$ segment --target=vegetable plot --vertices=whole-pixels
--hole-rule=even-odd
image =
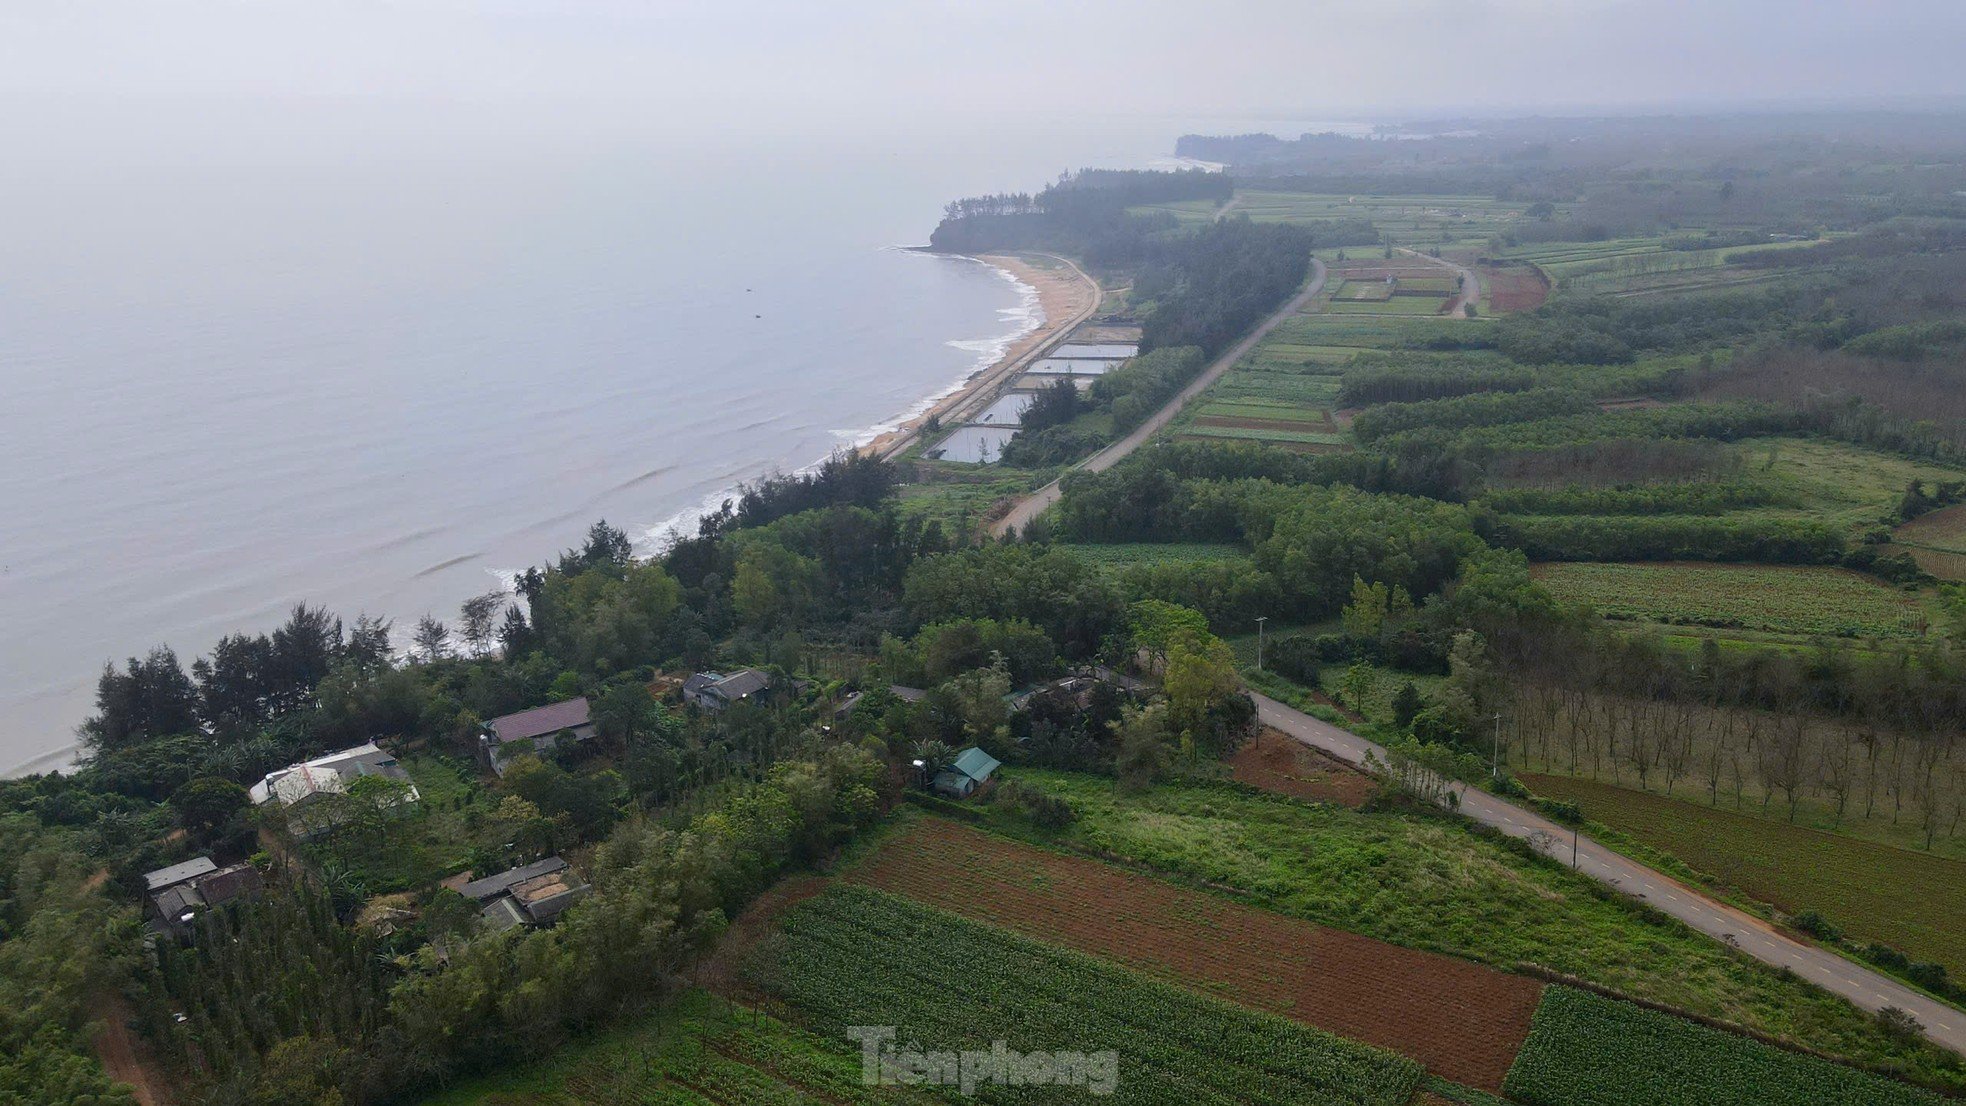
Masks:
[[[1503,1086],[1506,1095],[1529,1106],[1856,1106],[1938,1106],[1946,1100],[1934,1094],[1850,1068],[1591,993],[1563,987],[1549,987],[1535,1015],[1530,1036]]]
[[[1421,1076],[1420,1066],[1400,1057],[1146,979],[1080,954],[1051,947],[866,889],[841,886],[795,909],[783,922],[784,940],[763,948],[748,967],[753,983],[786,999],[825,1033],[856,1025],[895,1025],[899,1040],[930,1050],[988,1049],[999,1039],[1012,1051],[1118,1051],[1116,1103],[1197,1104],[1249,1102],[1300,1103],[1309,1106],[1396,1106],[1410,1100]],[[1031,1089],[989,1085],[978,1088],[978,1100],[989,1102],[1044,1100],[1086,1094],[1082,1088]]]

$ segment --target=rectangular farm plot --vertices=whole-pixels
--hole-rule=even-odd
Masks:
[[[1578,562],[1534,565],[1533,575],[1558,598],[1587,603],[1608,619],[1809,636],[1916,639],[1927,633],[1929,617],[1915,598],[1864,575],[1838,568],[1805,566],[1766,566],[1676,562],[1642,563]]]
[[[1103,375],[1125,362],[1120,359],[1072,359],[1051,357],[1039,360],[1030,367],[1029,372],[1047,374]]]
[[[837,885],[784,915],[778,940],[757,948],[746,966],[750,982],[790,1004],[820,1034],[844,1037],[851,1026],[894,1026],[893,1047],[990,1053],[996,1041],[1017,1053],[1117,1054],[1117,1071],[1090,1059],[1066,1085],[1017,1090],[977,1083],[981,1102],[1111,1101],[1116,1104],[1211,1106],[1258,1102],[1310,1106],[1406,1106],[1422,1078],[1419,1066],[1400,1056],[1146,977],[1086,955],[861,886]]]
[[[1003,446],[1018,432],[1015,426],[999,426],[966,425],[957,429],[947,437],[926,451],[928,459],[970,463],[992,463],[1001,457]]]
[[[1661,1106],[1937,1106],[1951,1100],[1874,1075],[1606,997],[1565,987],[1551,987],[1536,1013],[1533,1030],[1505,1085],[1509,1097],[1526,1103]]]
[[[1138,354],[1138,346],[1130,343],[1068,343],[1053,348],[1048,355],[1052,358],[1064,359],[1125,360]]]
[[[1035,400],[1031,394],[1012,392],[1001,397],[970,421],[975,424],[1001,426],[1020,426],[1022,412]]]
[[[890,840],[845,878],[1085,952],[1337,1034],[1409,1055],[1443,1078],[1492,1090],[1498,1089],[1526,1033],[1542,984],[1444,955],[1412,950],[1275,914],[1086,859],[1061,855],[940,819],[925,818]]]

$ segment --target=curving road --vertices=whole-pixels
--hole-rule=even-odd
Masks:
[[[1575,867],[1580,871],[1772,966],[1788,968],[1800,977],[1873,1012],[1891,1005],[1912,1014],[1933,1042],[1966,1054],[1966,1014],[1841,956],[1782,935],[1760,919],[1713,900],[1671,878],[1578,835],[1575,840]],[[1458,812],[1516,838],[1531,839],[1533,834],[1548,834],[1546,851],[1561,862],[1572,860],[1573,831],[1505,800],[1474,788],[1460,788]],[[1253,693],[1260,720],[1299,741],[1362,767],[1369,752],[1383,761],[1386,750],[1363,738],[1259,694]]]
[[[1212,363],[1194,380],[1158,411],[1125,437],[1111,444],[1067,470],[1104,471],[1138,448],[1174,418],[1185,405],[1227,372],[1284,320],[1298,313],[1321,289],[1325,281],[1326,267],[1322,261],[1312,258],[1312,279],[1303,290]],[[1060,478],[1045,485],[1018,502],[1007,515],[992,525],[991,534],[996,537],[1022,530],[1060,498],[1062,474]]]

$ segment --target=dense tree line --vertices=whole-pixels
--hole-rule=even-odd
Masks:
[[[1485,492],[1475,506],[1496,514],[1541,515],[1717,515],[1743,508],[1772,505],[1780,498],[1769,484],[1748,479],[1662,483],[1640,483],[1607,487],[1593,487],[1574,484],[1550,488],[1516,487]]]
[[[1598,410],[1595,401],[1584,393],[1566,388],[1538,388],[1520,391],[1485,392],[1412,402],[1387,403],[1367,408],[1356,416],[1352,425],[1354,436],[1366,444],[1392,434],[1424,428],[1451,429],[1499,425],[1581,414]]]
[[[1202,352],[1193,346],[1147,352],[1098,377],[1084,397],[1069,380],[1047,387],[1024,415],[1019,432],[1006,444],[1000,459],[1004,464],[1025,467],[1045,467],[1075,460],[1126,434],[1162,407],[1200,372],[1205,362]],[[1059,421],[1068,412],[1071,419]]]

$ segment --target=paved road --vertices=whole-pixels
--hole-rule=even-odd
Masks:
[[[1111,444],[1068,470],[1104,471],[1142,445],[1169,422],[1191,400],[1212,384],[1237,363],[1280,323],[1298,313],[1321,289],[1325,280],[1326,268],[1323,262],[1312,258],[1313,276],[1306,288],[1215,361],[1166,405],[1124,438]],[[1060,498],[1061,480],[1054,480],[1023,499],[991,527],[992,535],[1000,537],[1013,530],[1021,531]]]
[[[1762,920],[1715,901],[1681,883],[1578,835],[1575,839],[1577,869],[1771,965],[1790,968],[1796,974],[1872,1012],[1893,1005],[1916,1017],[1934,1042],[1966,1054],[1966,1015],[1848,959],[1779,934]],[[1377,744],[1256,693],[1259,720],[1292,737],[1361,767],[1368,751],[1383,759],[1386,753]],[[1526,839],[1539,831],[1550,835],[1549,855],[1567,863],[1572,857],[1573,832],[1528,810],[1477,789],[1460,788],[1459,812],[1512,836]]]

